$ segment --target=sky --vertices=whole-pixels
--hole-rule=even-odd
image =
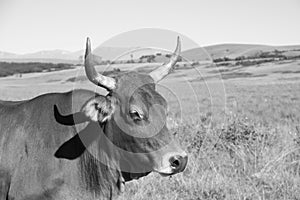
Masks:
[[[137,41],[131,44],[114,42],[106,43],[113,37],[122,33],[142,28],[149,28],[166,29],[186,36],[201,46],[224,43],[237,43],[279,45],[291,45],[300,44],[300,0],[195,0],[126,0],[111,0],[107,1],[95,0],[0,0],[0,51],[19,53],[28,53],[43,50],[61,49],[71,51],[75,51],[84,48],[85,39],[88,35],[92,40],[94,46],[105,44],[118,46],[127,45],[139,46],[141,37],[136,38],[131,35],[130,41]],[[149,41],[163,41],[164,37],[160,38],[154,34]]]

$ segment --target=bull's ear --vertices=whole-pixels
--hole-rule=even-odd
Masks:
[[[58,150],[54,154],[56,158],[61,158],[68,159],[72,160],[77,158],[83,154],[86,149],[86,148],[82,142],[78,134],[76,134],[76,135],[66,142],[60,146]]]
[[[79,157],[83,154],[87,147],[89,147],[92,143],[98,139],[99,139],[100,134],[98,132],[102,130],[99,125],[94,123],[91,123],[84,128],[84,129],[67,141],[62,144],[54,154],[56,158],[62,158],[71,160],[75,159]]]
[[[85,114],[85,116],[89,118],[91,120],[97,122],[97,121],[102,123],[111,118],[112,114],[114,113],[115,109],[116,100],[112,97],[108,96],[98,96],[91,99],[82,107],[81,112]]]

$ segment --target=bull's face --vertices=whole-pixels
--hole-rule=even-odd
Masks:
[[[180,42],[178,38],[177,47],[169,63],[165,64],[147,75],[134,72],[128,72],[113,78],[104,76],[96,72],[93,63],[89,39],[87,42],[87,46],[85,58],[85,68],[87,76],[91,82],[107,89],[109,93],[106,97],[100,96],[92,99],[83,106],[80,116],[83,112],[84,117],[100,124],[103,128],[105,136],[112,145],[110,151],[117,155],[117,161],[122,172],[132,175],[124,179],[129,179],[139,177],[152,171],[155,171],[163,175],[172,175],[183,171],[187,164],[187,156],[185,152],[179,148],[179,145],[174,142],[172,136],[166,125],[167,107],[167,102],[156,90],[156,83],[167,75],[177,62],[180,51]]]
[[[117,88],[110,93],[110,97],[114,98],[114,111],[111,118],[107,121],[106,130],[109,134],[110,139],[116,147],[121,149],[120,153],[121,170],[136,174],[154,171],[164,175],[171,175],[183,171],[187,163],[187,155],[173,140],[172,135],[169,131],[166,125],[167,107],[167,102],[155,89],[155,81],[148,75],[144,75],[133,72],[131,72],[116,78],[117,82]]]

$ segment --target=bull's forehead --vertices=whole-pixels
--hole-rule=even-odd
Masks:
[[[118,77],[116,77],[117,83],[117,87],[114,92],[122,96],[126,96],[126,94],[130,93],[130,94],[134,93],[137,89],[142,87],[146,85],[151,85],[154,87],[155,87],[153,79],[148,75],[135,72],[128,72],[123,74]]]
[[[113,92],[121,101],[125,101],[130,104],[135,104],[139,105],[144,104],[142,105],[150,106],[154,104],[159,104],[163,106],[166,106],[166,102],[164,98],[155,90],[155,84],[153,80],[149,75],[137,73],[138,72],[128,72],[116,78],[117,80],[117,87]]]

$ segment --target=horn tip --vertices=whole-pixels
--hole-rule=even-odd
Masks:
[[[90,39],[91,38],[87,37],[86,44],[86,49],[85,58],[89,53],[90,55],[91,49],[91,44]]]
[[[180,53],[181,49],[181,41],[180,36],[177,36],[177,46],[175,51],[178,55]]]
[[[87,47],[90,47],[91,45],[90,38],[88,36],[86,42]]]

